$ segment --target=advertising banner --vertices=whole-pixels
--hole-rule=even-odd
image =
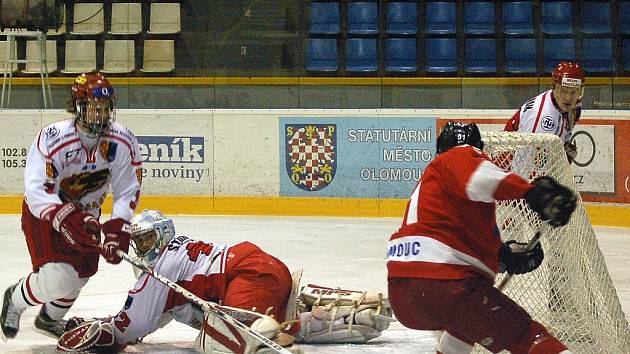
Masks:
[[[143,176],[142,193],[149,195],[212,195],[212,172],[213,161],[212,146],[213,133],[211,111],[200,112],[196,111],[154,111],[132,110],[120,112],[116,118],[132,130],[138,139],[143,165],[142,170]]]
[[[280,170],[280,196],[356,197],[361,198],[407,198],[426,166],[435,156],[435,118],[394,117],[364,117],[333,117],[327,118],[317,117],[281,117],[279,122]]]

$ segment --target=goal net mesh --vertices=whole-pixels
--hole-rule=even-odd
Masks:
[[[564,343],[575,353],[608,353],[613,354],[630,353],[630,331],[604,260],[579,194],[577,207],[569,223],[561,228],[548,228],[541,241],[545,254],[544,262],[536,271],[523,275],[514,276],[503,291],[529,312],[534,319],[542,323],[555,336]],[[562,184],[576,191],[573,175],[565,154],[561,140],[556,135],[504,132],[483,132],[484,150],[499,167],[510,170],[531,181],[540,176],[552,176]],[[504,240],[513,239],[526,243],[540,227],[540,221],[534,212],[521,200],[497,203],[497,222]],[[485,349],[477,345],[474,353],[488,353]],[[504,275],[500,274],[497,280],[497,285]]]

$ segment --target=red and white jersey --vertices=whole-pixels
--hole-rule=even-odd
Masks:
[[[43,218],[45,214],[58,204],[73,202],[80,204],[83,209],[98,218],[101,212],[101,207],[111,187],[113,195],[113,207],[112,218],[121,218],[128,221],[132,218],[140,195],[141,181],[141,157],[137,138],[128,130],[117,122],[112,123],[106,136],[100,138],[95,149],[89,153],[87,146],[80,141],[74,118],[53,123],[43,129],[32,144],[27,159],[25,171],[25,191],[26,201],[32,214],[39,218]]]
[[[259,252],[260,248],[250,242],[243,242],[232,246],[207,243],[190,239],[184,236],[177,236],[171,240],[164,250],[154,268],[155,272],[177,283],[204,300],[221,303],[225,296],[229,280],[239,273],[238,264],[253,253]],[[185,298],[144,272],[139,278],[133,290],[129,291],[125,306],[113,320],[117,344],[124,344],[153,332],[173,319],[179,322],[198,328],[203,322],[203,314],[201,309],[195,307]]]
[[[406,209],[402,225],[391,237],[388,243],[387,264],[389,277],[442,279],[458,279],[481,275],[493,280],[498,270],[498,256],[501,242],[495,218],[495,201],[523,198],[527,191],[532,188],[531,184],[515,174],[504,171],[491,162],[488,156],[477,148],[467,145],[460,145],[438,155],[427,167],[411,196]]]
[[[527,101],[507,122],[504,129],[506,131],[513,131],[537,133],[547,133],[554,134],[560,137],[564,143],[570,142],[572,134],[573,127],[580,118],[582,103],[579,101],[573,112],[566,112],[564,113],[560,112],[553,94],[553,90],[550,89]],[[573,114],[574,118],[570,119]]]

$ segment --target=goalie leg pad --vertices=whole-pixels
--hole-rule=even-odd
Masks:
[[[389,301],[381,293],[336,289],[309,284],[300,294],[299,305],[301,328],[298,340],[309,343],[363,343],[380,336],[381,332],[389,327],[389,323],[394,321]]]
[[[124,347],[119,345],[115,342],[114,331],[111,323],[97,320],[96,321],[84,322],[73,328],[65,332],[58,340],[57,349],[58,352],[93,353],[116,353]]]
[[[256,353],[265,346],[258,340],[239,328],[232,325],[221,318],[212,312],[206,312],[204,315],[204,323],[200,333],[197,338],[195,345],[196,349],[202,353],[215,354],[226,354],[230,353],[247,354]],[[293,337],[280,332],[280,325],[273,317],[250,311],[226,306],[219,306],[220,309],[227,313],[232,317],[248,326],[253,330],[283,346],[291,345],[295,341]]]

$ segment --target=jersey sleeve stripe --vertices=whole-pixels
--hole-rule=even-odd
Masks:
[[[497,188],[506,176],[508,174],[489,161],[482,161],[470,177],[466,185],[466,194],[471,201],[476,201],[489,203],[495,201],[494,194]]]

